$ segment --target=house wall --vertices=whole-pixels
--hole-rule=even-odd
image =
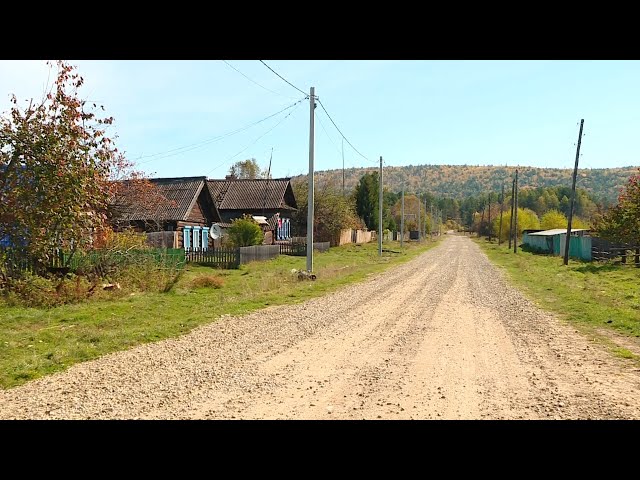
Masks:
[[[236,218],[241,218],[243,214],[246,214],[258,216],[264,216],[268,218],[272,217],[274,214],[279,213],[281,218],[291,218],[291,211],[287,210],[271,209],[254,209],[250,210],[220,210],[220,214],[222,222],[229,223]]]
[[[215,213],[215,209],[206,188],[203,188],[199,195],[197,200],[188,215],[187,221],[192,222],[196,222],[200,224],[211,225],[212,223],[220,221],[220,220]]]

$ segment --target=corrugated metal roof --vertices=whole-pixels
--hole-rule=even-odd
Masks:
[[[249,210],[270,209],[296,209],[295,200],[293,200],[293,205],[287,203],[285,198],[287,190],[291,188],[289,178],[283,179],[245,179],[223,180],[207,180],[207,186],[219,210]]]
[[[535,236],[550,236],[562,234],[566,234],[567,230],[566,228],[562,229],[552,229],[533,233],[529,233],[528,235]],[[585,231],[589,229],[571,229],[572,233],[581,231]]]
[[[160,221],[175,220],[185,220],[191,208],[204,185],[205,177],[182,177],[180,178],[167,178],[149,179],[150,182],[156,186],[159,200],[146,205],[134,204],[127,196],[127,191],[125,188],[117,202],[122,205],[121,219],[127,221],[143,221],[152,219]]]

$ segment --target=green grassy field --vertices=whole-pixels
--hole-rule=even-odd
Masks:
[[[519,248],[517,255],[504,244],[500,247],[494,242],[490,243],[484,239],[473,238],[488,256],[491,261],[506,271],[511,281],[541,307],[556,314],[610,347],[618,355],[627,358],[639,358],[627,349],[616,346],[604,332],[608,331],[628,337],[640,337],[640,269],[632,267],[581,261],[570,259],[568,265],[564,267],[562,257],[530,253]]]
[[[317,281],[298,281],[291,269],[306,269],[306,258],[282,255],[275,259],[243,265],[239,270],[222,270],[194,265],[188,266],[172,290],[167,293],[114,294],[115,298],[45,309],[0,306],[0,387],[8,388],[32,379],[61,370],[75,363],[93,359],[110,352],[126,349],[139,344],[181,335],[200,325],[212,322],[224,314],[238,315],[271,305],[297,303],[335,290],[341,286],[364,279],[387,268],[404,262],[435,246],[437,242],[414,243],[406,242],[401,250],[398,242],[385,242],[384,249],[399,253],[385,252],[379,258],[376,243],[337,247],[323,253],[314,252],[314,272],[317,276]],[[210,287],[198,287],[208,275],[217,277]]]

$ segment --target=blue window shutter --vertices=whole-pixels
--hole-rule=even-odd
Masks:
[[[208,248],[208,240],[209,228],[205,227],[202,230],[202,250],[207,250]]]
[[[190,241],[190,237],[191,227],[184,227],[183,230],[184,247],[185,249],[189,249],[191,245]]]
[[[193,229],[193,248],[195,249],[199,249],[200,247],[200,227],[194,226]]]

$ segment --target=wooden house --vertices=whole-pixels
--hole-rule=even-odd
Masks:
[[[141,232],[147,232],[151,244],[166,248],[179,248],[205,250],[210,246],[209,230],[211,225],[222,220],[207,184],[206,176],[196,177],[161,178],[149,179],[154,188],[145,192],[142,199],[140,193],[121,187],[119,197],[113,202],[118,204],[117,214],[112,223],[116,230],[131,226]]]
[[[230,226],[232,219],[241,218],[245,213],[255,217],[265,217],[266,221],[264,225],[265,237],[264,243],[271,243],[290,239],[292,235],[290,221],[292,213],[298,209],[291,184],[290,178],[272,179],[240,179],[228,175],[224,180],[211,179],[206,182],[210,194],[214,201],[221,218],[220,225],[224,228]]]

